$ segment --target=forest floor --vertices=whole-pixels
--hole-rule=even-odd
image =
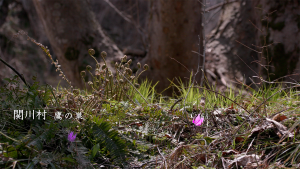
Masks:
[[[300,84],[266,84],[256,90],[249,87],[235,91],[229,88],[222,92],[211,86],[200,87],[192,83],[192,77],[188,85],[181,84],[172,86],[180,93],[171,97],[165,97],[155,91],[155,86],[146,80],[138,84],[139,73],[134,74],[129,67],[132,61],[124,57],[116,67],[116,74],[112,74],[107,67],[99,64],[94,74],[91,67],[80,73],[84,80],[87,75],[93,77],[91,81],[85,82],[87,87],[83,90],[76,89],[71,86],[63,88],[58,85],[55,89],[48,85],[41,85],[36,81],[32,84],[24,85],[25,79],[20,79],[17,75],[11,78],[2,79],[6,82],[0,89],[0,108],[1,112],[0,137],[0,168],[122,168],[285,168],[299,168],[300,157],[299,110],[299,93],[296,89]],[[53,61],[61,76],[65,78],[58,64]],[[142,66],[138,63],[137,67],[143,71],[148,70],[147,66]],[[94,52],[88,51],[91,56]]]

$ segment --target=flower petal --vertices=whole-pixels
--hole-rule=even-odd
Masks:
[[[68,139],[70,142],[74,142],[76,138],[77,133],[75,134],[72,132],[71,131],[68,135]]]
[[[195,120],[195,123],[198,123],[200,120],[200,115],[199,113]]]
[[[204,119],[203,116],[199,121],[199,122],[194,125],[199,126],[203,123]]]
[[[203,123],[201,121],[199,122],[194,125],[199,126]]]

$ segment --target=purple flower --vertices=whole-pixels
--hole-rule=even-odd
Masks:
[[[202,116],[201,118],[199,113],[198,116],[195,118],[194,118],[192,122],[197,126],[199,126],[203,123],[204,119]]]
[[[73,132],[70,132],[68,135],[68,139],[70,142],[74,142],[76,138],[76,134],[77,135],[76,133],[75,136]]]

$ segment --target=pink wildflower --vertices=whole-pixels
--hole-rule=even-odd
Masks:
[[[198,116],[195,118],[194,118],[192,122],[197,126],[199,126],[203,123],[204,119],[202,116],[201,118],[199,113]]]
[[[70,142],[74,142],[76,138],[76,134],[77,135],[76,133],[75,136],[73,132],[70,132],[68,135],[68,139]]]

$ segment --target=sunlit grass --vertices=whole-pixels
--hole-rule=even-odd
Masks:
[[[200,87],[193,83],[191,75],[188,83],[184,84],[180,79],[170,85],[177,91],[172,97],[157,93],[155,88],[158,83],[153,83],[146,79],[138,83],[139,74],[133,75],[130,66],[132,60],[128,60],[124,55],[120,63],[115,63],[116,74],[112,74],[106,65],[100,65],[97,60],[95,71],[89,65],[86,71],[81,72],[82,80],[85,84],[85,89],[78,89],[71,87],[63,88],[58,84],[55,88],[50,86],[40,86],[37,81],[28,88],[20,83],[17,76],[6,79],[6,84],[0,87],[0,107],[2,120],[0,126],[1,155],[13,160],[7,161],[0,159],[0,167],[8,167],[16,160],[19,168],[34,167],[55,166],[59,168],[74,168],[81,166],[96,168],[103,164],[110,166],[131,167],[133,163],[140,162],[146,163],[151,159],[157,158],[154,168],[162,164],[162,156],[166,157],[166,162],[172,167],[184,162],[190,166],[222,167],[222,159],[236,158],[232,155],[226,155],[226,151],[231,151],[235,150],[243,153],[254,154],[271,153],[269,163],[283,161],[284,166],[290,166],[300,162],[299,107],[299,93],[295,87],[284,87],[284,83],[278,84],[266,83],[257,89],[246,86],[239,89],[227,88],[221,91],[217,87],[208,84],[204,87]],[[14,110],[39,110],[47,110],[48,114],[46,121],[30,120],[17,121],[12,119]],[[293,138],[282,138],[283,132],[280,136],[278,131],[270,127],[266,129],[261,129],[259,134],[252,136],[254,128],[264,126],[273,126],[265,120],[274,120],[273,116],[278,114],[288,120],[275,122],[283,125],[285,133],[295,134]],[[65,119],[58,121],[53,118],[58,111],[64,114],[71,113],[74,117],[78,111],[82,113],[83,119]],[[194,126],[192,120],[198,113],[205,119],[200,126]],[[74,144],[68,142],[67,137],[70,131],[78,134]],[[137,64],[140,72],[147,71],[148,67]],[[46,53],[50,57],[49,51],[42,45],[38,44]],[[106,53],[102,51],[101,56],[104,61]],[[92,58],[93,50],[89,50],[89,54]],[[57,68],[61,67],[56,63]]]

